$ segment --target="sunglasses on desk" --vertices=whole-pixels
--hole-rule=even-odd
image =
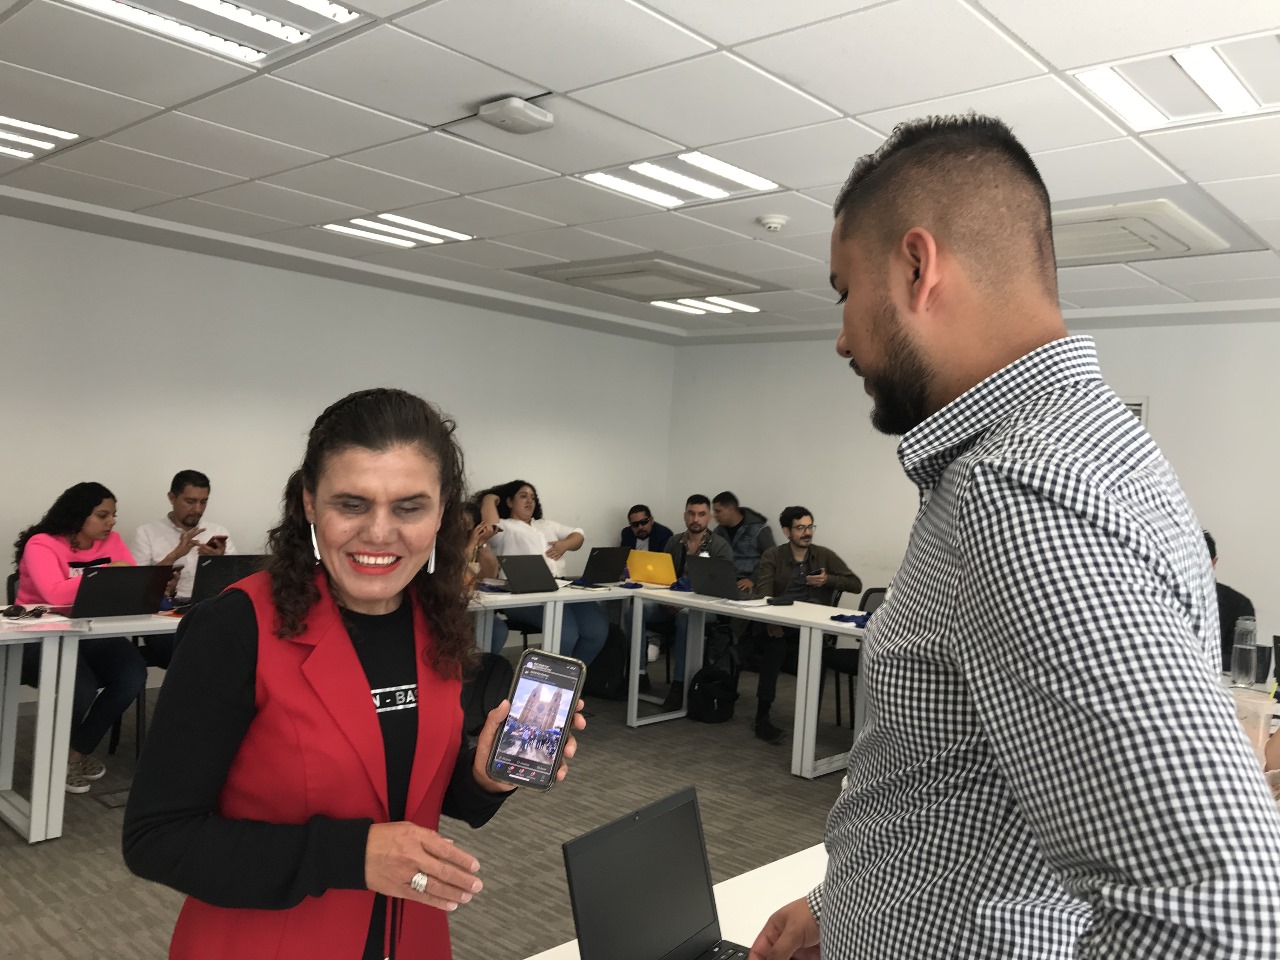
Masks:
[[[44,606],[37,606],[28,608],[18,605],[12,605],[0,610],[0,617],[8,619],[37,619],[43,616],[49,612],[48,608]]]

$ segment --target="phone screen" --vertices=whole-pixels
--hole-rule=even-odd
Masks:
[[[511,696],[511,712],[499,728],[488,764],[488,774],[497,780],[546,789],[552,785],[556,768],[560,761],[574,706],[579,697],[586,669],[580,660],[530,649],[524,653],[519,663]]]

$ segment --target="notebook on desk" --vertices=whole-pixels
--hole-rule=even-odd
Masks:
[[[170,565],[157,566],[98,566],[84,569],[69,616],[73,619],[85,619],[116,616],[132,616],[157,613],[174,568]]]
[[[263,569],[267,559],[266,555],[242,555],[196,556],[192,554],[186,561],[195,563],[195,574],[190,602],[194,603],[209,599],[219,594],[230,585]]]
[[[551,573],[545,558],[539,554],[507,555],[498,558],[505,576],[508,592],[517,593],[551,592],[558,589],[559,585]]]
[[[636,582],[661,586],[669,586],[677,579],[672,555],[664,551],[647,551],[631,550],[627,559],[627,568],[630,579]]]
[[[695,790],[688,788],[563,844],[569,892],[581,960],[747,960],[748,948],[722,940]]]

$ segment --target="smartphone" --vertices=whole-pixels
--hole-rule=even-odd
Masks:
[[[555,773],[560,763],[577,702],[580,698],[586,674],[586,665],[580,660],[539,650],[525,650],[518,663],[510,695],[511,711],[499,727],[487,764],[487,774],[495,780],[547,790],[555,783]]]
[[[206,545],[212,547],[218,547],[224,545],[228,538],[226,535],[216,535],[209,538]]]

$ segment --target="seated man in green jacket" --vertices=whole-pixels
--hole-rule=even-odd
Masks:
[[[754,592],[757,597],[782,597],[822,604],[831,604],[836,590],[858,592],[863,588],[860,579],[833,550],[813,543],[815,524],[810,510],[802,506],[789,506],[781,512],[779,522],[787,542],[767,550],[762,555],[756,571]],[[798,629],[772,625],[757,625],[760,661],[760,681],[757,696],[756,735],[771,742],[780,742],[783,732],[771,724],[769,713],[776,691],[776,682],[789,640],[798,640]]]

